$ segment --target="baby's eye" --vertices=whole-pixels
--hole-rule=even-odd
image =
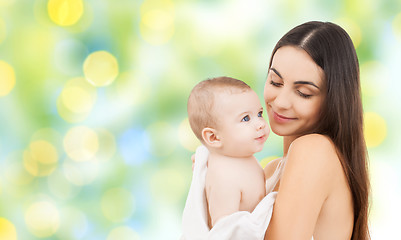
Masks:
[[[247,116],[243,117],[244,118],[240,121],[245,122],[246,122],[250,120],[250,119],[249,115],[245,115]]]
[[[263,111],[261,111],[258,113],[258,117],[262,117]]]

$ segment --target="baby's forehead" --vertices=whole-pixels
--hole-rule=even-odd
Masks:
[[[249,101],[244,99],[249,99],[254,97],[256,96],[257,97],[256,93],[251,89],[225,89],[222,91],[216,91],[214,94],[213,104],[215,107],[219,107],[232,106],[230,105],[237,103],[238,105],[238,101],[243,101],[241,100],[247,101]],[[255,96],[252,95],[255,94]]]
[[[222,95],[231,95],[243,93],[251,91],[254,91],[250,88],[242,88],[230,86],[219,86],[214,89],[214,94],[217,95],[221,94]]]

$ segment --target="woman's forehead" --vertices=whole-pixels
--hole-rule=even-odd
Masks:
[[[279,75],[283,80],[300,81],[313,81],[317,85],[321,86],[323,84],[324,74],[323,70],[317,65],[306,51],[300,48],[295,47],[291,46],[284,46],[277,50],[273,57],[271,68],[274,68]]]

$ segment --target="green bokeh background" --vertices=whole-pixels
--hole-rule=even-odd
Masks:
[[[16,84],[10,93],[0,98],[0,219],[5,219],[15,227],[18,239],[153,239],[179,239],[181,216],[191,179],[191,156],[195,147],[184,138],[191,134],[186,124],[186,102],[189,92],[196,83],[209,77],[225,75],[244,80],[262,97],[270,54],[275,44],[282,35],[294,26],[310,20],[331,21],[344,27],[353,39],[360,62],[364,109],[371,116],[369,141],[378,143],[369,147],[372,188],[371,229],[372,239],[394,239],[397,235],[398,220],[401,213],[401,145],[400,128],[401,81],[399,72],[401,61],[401,0],[336,1],[298,0],[271,1],[253,0],[214,1],[202,0],[86,0],[82,17],[73,26],[59,26],[50,19],[46,0],[0,0],[0,60],[9,64],[15,72]],[[83,64],[90,53],[106,50],[118,60],[119,74],[111,85],[96,88],[97,99],[88,115],[78,121],[71,122],[60,115],[57,103],[66,82],[77,77],[84,77]],[[100,147],[95,154],[95,164],[76,163],[70,159],[63,143],[70,129],[82,126],[99,134],[106,130],[108,137],[99,137]],[[47,140],[57,149],[58,157],[53,171],[45,176],[32,176],[23,164],[24,154],[38,134],[44,134]],[[58,225],[51,235],[40,237],[28,226],[27,217],[33,204],[45,201],[55,206]],[[281,155],[281,139],[272,133],[263,151],[257,154],[258,159]],[[130,232],[117,238],[111,232],[122,227],[130,228]],[[35,215],[38,222],[45,221],[48,216],[44,210]],[[84,177],[92,178],[83,184],[76,184]],[[75,168],[78,175],[71,175],[70,166]]]

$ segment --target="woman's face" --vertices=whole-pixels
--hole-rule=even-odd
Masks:
[[[269,70],[267,79],[264,90],[264,98],[271,128],[273,132],[280,136],[297,136],[305,134],[312,130],[318,121],[321,107],[324,97],[325,88],[324,79],[324,72],[303,49],[298,48],[291,46],[285,46],[278,49],[273,57],[272,64]]]

